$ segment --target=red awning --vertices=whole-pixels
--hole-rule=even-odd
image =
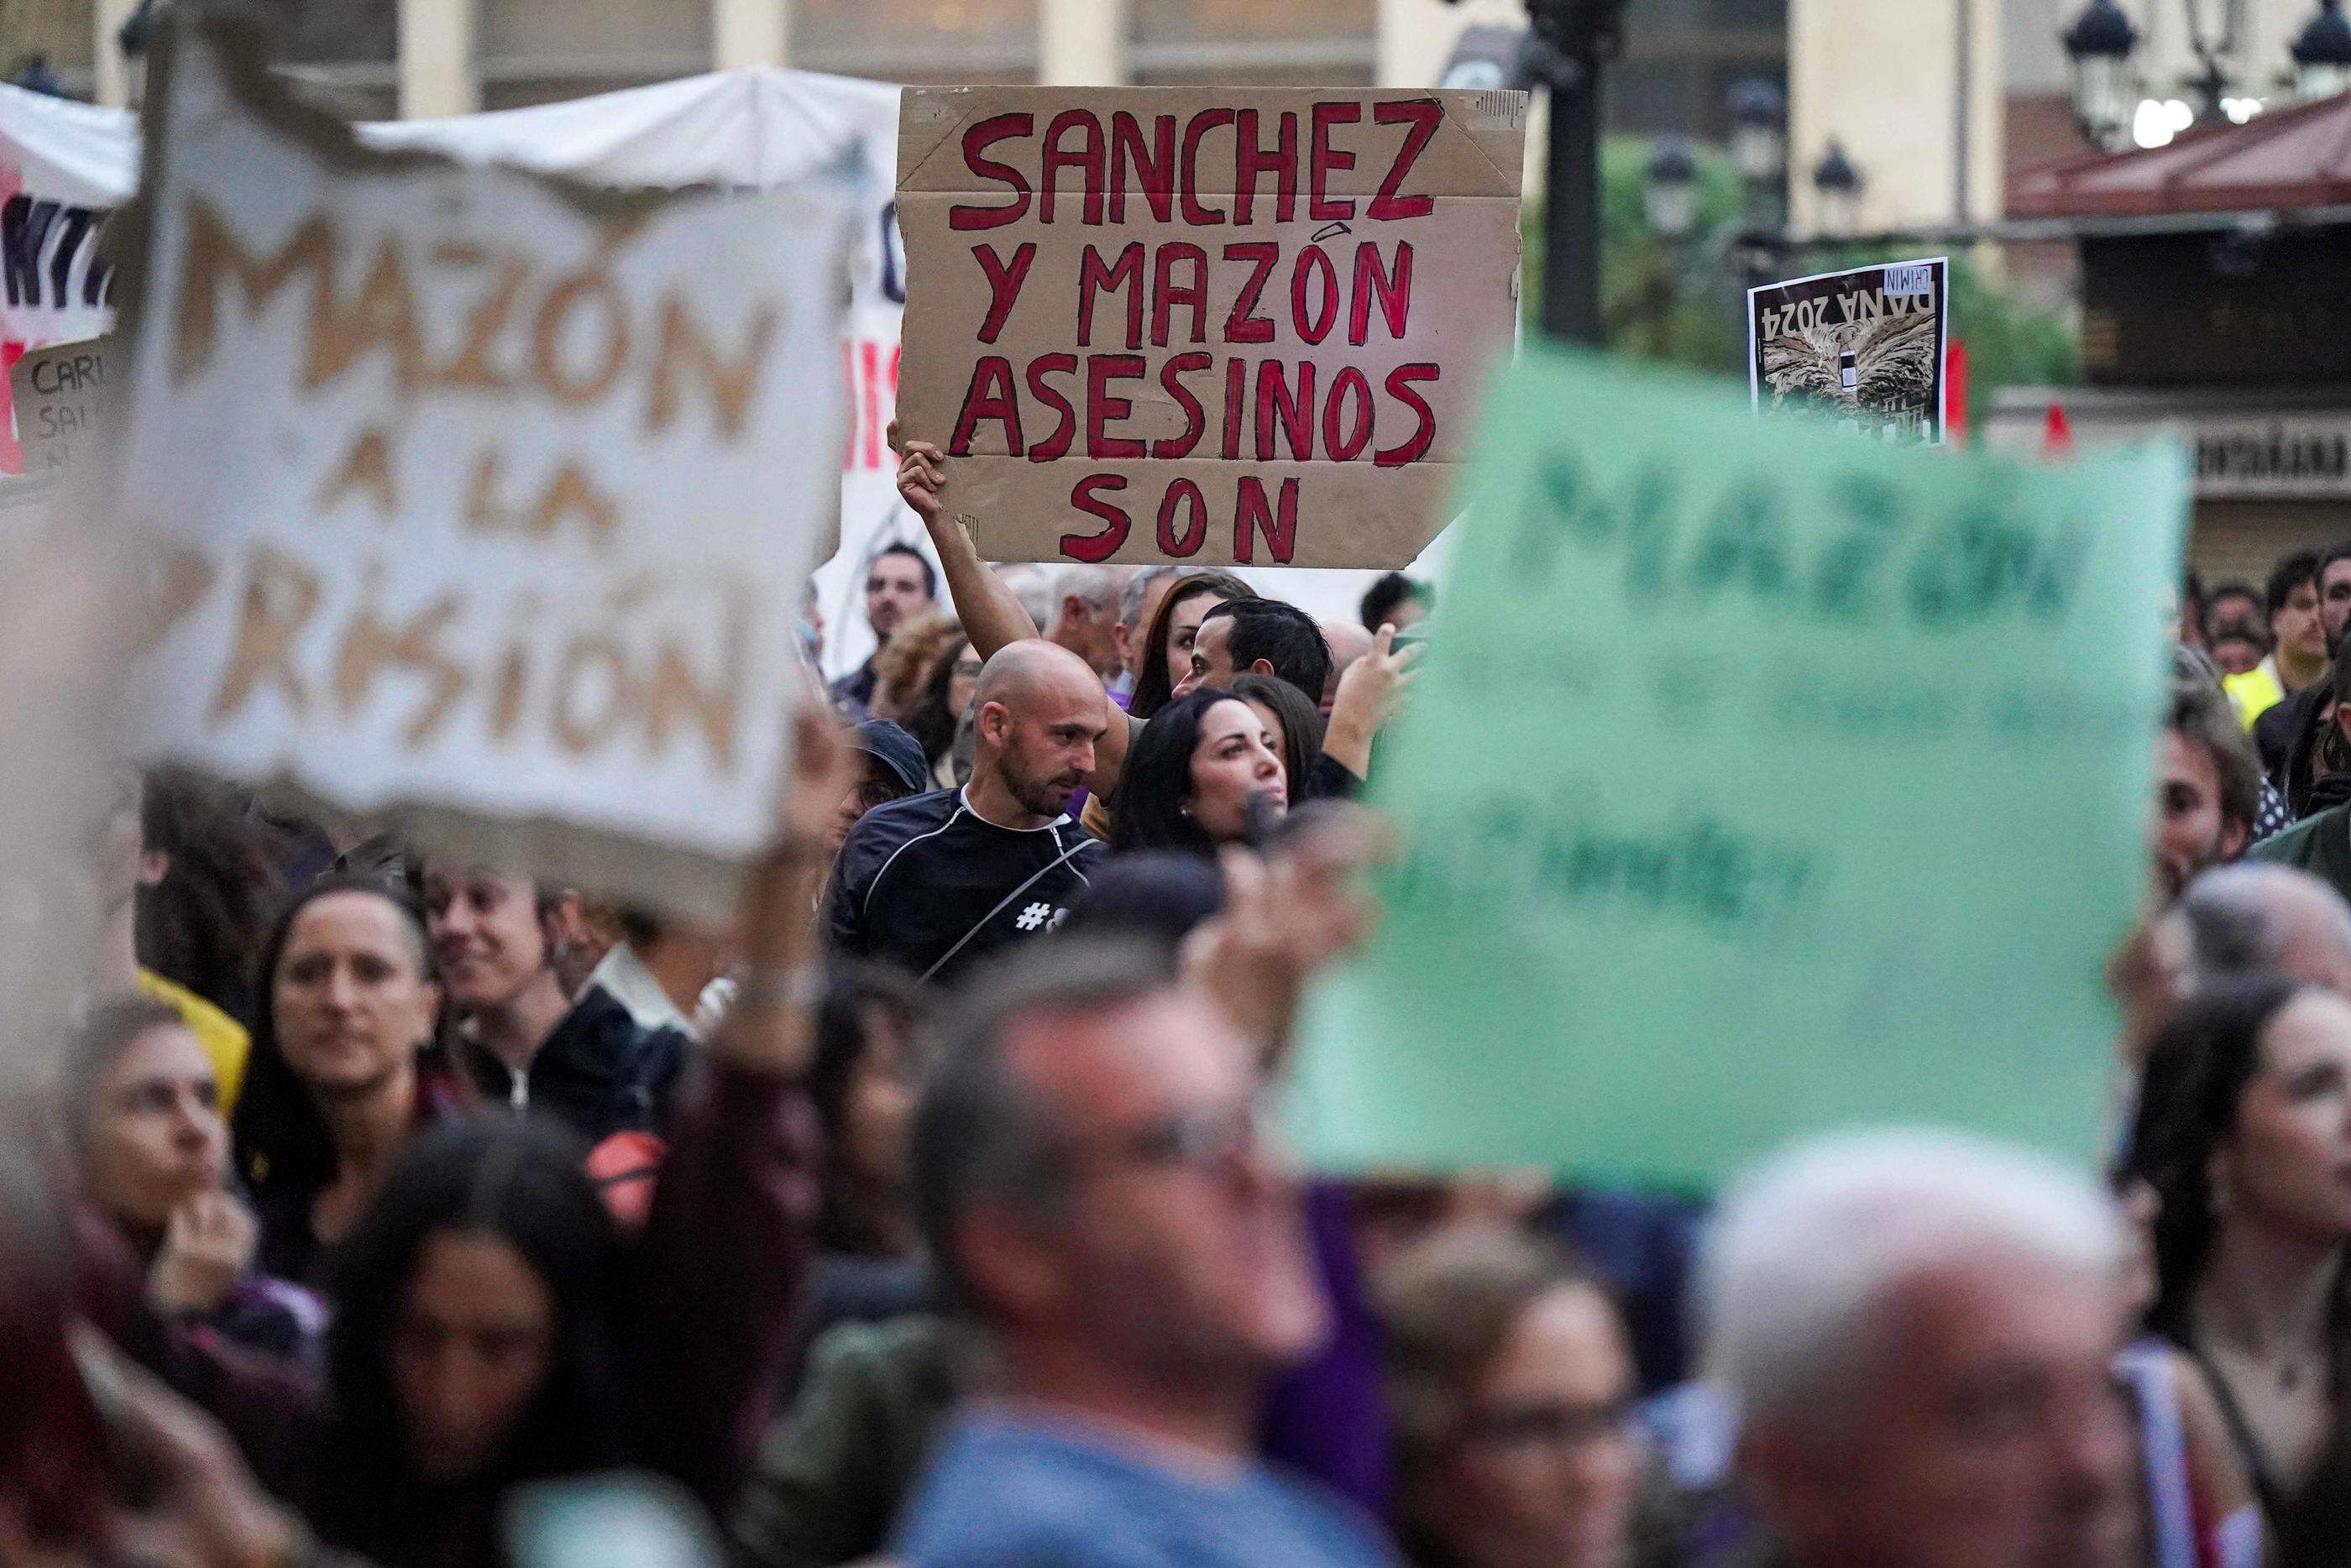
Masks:
[[[2222,123],[2193,132],[2162,148],[2084,155],[2021,173],[2011,182],[2010,213],[2014,217],[2131,216],[2351,204],[2351,92],[2257,116],[2243,125]]]

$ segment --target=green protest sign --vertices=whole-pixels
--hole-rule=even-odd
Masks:
[[[2164,680],[2161,624],[2179,570],[2187,490],[2181,454],[2160,448],[2055,469],[1879,444],[1798,415],[1757,420],[1733,391],[1552,351],[1528,351],[1489,406],[1461,537],[1411,710],[1383,759],[1374,797],[1402,826],[1405,853],[1384,879],[1389,912],[1373,949],[1328,984],[1310,1012],[1293,1084],[1292,1128],[1322,1169],[1545,1167],[1586,1177],[1702,1185],[1793,1134],[1857,1122],[1933,1121],[2089,1156],[2105,1100],[2115,1021],[2100,976],[2146,883],[2140,836]]]

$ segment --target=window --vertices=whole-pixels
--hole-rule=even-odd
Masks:
[[[792,0],[790,63],[802,68],[922,85],[1030,83],[1037,79],[1039,53],[1038,0]]]
[[[486,109],[558,100],[696,74],[712,68],[712,11],[708,0],[478,0],[476,48]]]
[[[1129,0],[1130,78],[1144,85],[1338,86],[1368,85],[1373,77],[1377,30],[1376,0]]]

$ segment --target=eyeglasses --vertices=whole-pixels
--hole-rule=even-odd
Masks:
[[[1501,1406],[1466,1416],[1460,1432],[1466,1441],[1484,1446],[1508,1449],[1581,1447],[1600,1441],[1622,1438],[1629,1434],[1633,1410],[1627,1401],[1593,1405],[1575,1405],[1550,1402]]]
[[[1235,1106],[1196,1107],[1149,1121],[1137,1127],[1085,1139],[1070,1139],[1063,1147],[1072,1163],[1161,1168],[1182,1167],[1210,1168],[1231,1164],[1254,1150],[1259,1139],[1262,1116],[1256,1100]]]

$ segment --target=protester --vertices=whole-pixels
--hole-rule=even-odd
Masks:
[[[1224,877],[1216,861],[1188,850],[1136,850],[1111,857],[1095,875],[1061,929],[1071,935],[1151,940],[1175,951],[1191,933],[1219,912],[1225,898]]]
[[[1180,849],[1207,855],[1219,845],[1259,842],[1290,804],[1283,754],[1271,729],[1247,702],[1219,689],[1200,686],[1177,698],[1146,724],[1131,747],[1113,816],[1112,850]]]
[[[2321,731],[2307,746],[2296,749],[2292,773],[2307,767],[2310,783],[2301,787],[2304,804],[2314,808],[2289,828],[2254,845],[2249,853],[2252,858],[2300,867],[2324,878],[2339,892],[2351,896],[2351,733],[2345,728],[2351,716],[2340,700],[2314,711]],[[2351,659],[2343,659],[2323,691],[2351,692]],[[2320,769],[2336,769],[2329,777],[2321,775]],[[2294,781],[2289,780],[2289,805]]]
[[[2330,653],[2339,650],[2344,639],[2346,624],[2351,624],[2351,539],[2332,545],[2321,557],[2317,576],[2318,597],[2323,629]]]
[[[736,1559],[747,1568],[829,1568],[879,1560],[904,1501],[914,1493],[955,1407],[980,1379],[975,1355],[957,1325],[938,1314],[924,1313],[877,1322],[842,1322],[815,1342],[793,1406],[763,1438],[751,1474],[727,1522]]]
[[[1326,792],[1317,772],[1322,762],[1324,719],[1315,701],[1289,682],[1269,676],[1251,673],[1238,677],[1228,690],[1249,707],[1265,728],[1277,755],[1281,759],[1288,799],[1300,802]]]
[[[1372,652],[1374,647],[1374,635],[1352,621],[1322,621],[1318,625],[1331,653],[1331,670],[1319,701],[1320,710],[1327,721],[1332,711],[1340,680],[1355,663]]]
[[[89,867],[98,909],[98,926],[91,943],[87,991],[91,999],[116,999],[139,993],[172,1007],[211,1059],[225,1108],[235,1106],[246,1070],[251,1044],[247,1028],[216,1004],[182,984],[144,966],[140,956],[139,922],[141,896],[166,879],[171,865],[165,853],[147,841],[143,780],[125,769],[114,776],[116,791],[93,836]],[[160,941],[151,931],[151,949]]]
[[[619,1002],[641,1028],[650,1031],[670,1030],[695,1038],[703,1032],[695,1014],[727,965],[726,943],[722,934],[691,923],[676,921],[644,905],[629,901],[590,900],[569,893],[562,903],[563,931],[557,944],[558,958],[594,956],[593,965],[575,983],[565,974],[566,989],[575,994],[594,987]],[[583,939],[582,929],[596,933]]]
[[[2351,1001],[2278,977],[2253,976],[2216,981],[2188,998],[2152,1046],[2131,1144],[2130,1167],[2160,1199],[2155,1227],[2158,1292],[2148,1322],[2192,1358],[2209,1379],[2272,1528],[2286,1540],[2298,1536],[2298,1512],[2330,1448],[2344,1440],[2345,1264],[2351,1244]],[[2351,1542],[2335,1540],[2331,1553],[2338,1561]]]
[[[2215,587],[2208,597],[2206,607],[2207,647],[2215,662],[2227,676],[2241,676],[2252,670],[2270,652],[2262,595],[2242,583],[2225,583]]]
[[[960,1003],[917,1111],[914,1150],[918,1201],[932,1259],[986,1341],[998,1372],[994,1397],[959,1415],[902,1520],[889,1556],[910,1568],[951,1564],[1380,1564],[1389,1555],[1365,1523],[1251,1459],[1259,1405],[1270,1376],[1311,1353],[1328,1321],[1309,1262],[1296,1187],[1277,1168],[1258,1125],[1255,1049],[1204,1000],[1165,980],[1135,950],[1063,942],[1008,961]]]
[[[171,1564],[172,1568],[333,1567],[298,1519],[263,1492],[223,1432],[78,1318],[68,1287],[73,1269],[65,1222],[49,1193],[14,1138],[0,1141],[0,1365],[7,1368],[8,1394],[0,1403],[0,1562],[57,1568],[108,1568],[125,1563]]]
[[[960,724],[969,711],[984,661],[966,639],[959,636],[944,647],[928,680],[903,721],[903,729],[918,743],[926,765],[923,788],[953,788],[961,782],[956,775],[952,752]]]
[[[237,1166],[250,1187],[262,1231],[257,1261],[266,1273],[306,1283],[316,1282],[320,1253],[347,1237],[413,1132],[454,1111],[463,1093],[437,1051],[427,1060],[442,994],[422,914],[387,884],[347,877],[316,881],[290,903],[264,941],[261,968],[269,1004],[256,1025],[248,1084],[232,1121]]]
[[[1175,697],[1176,684],[1188,676],[1198,629],[1207,615],[1226,602],[1254,597],[1254,590],[1236,576],[1217,570],[1182,574],[1163,597],[1144,637],[1144,658],[1126,711],[1134,719],[1147,721]]]
[[[2285,556],[2273,567],[2264,593],[2263,610],[2271,651],[2251,672],[2228,678],[2224,683],[2245,724],[2253,728],[2269,710],[2321,676],[2328,653],[2317,597],[2318,555],[2304,550]],[[2266,763],[2273,767],[2284,749],[2258,737]]]
[[[928,1002],[924,993],[894,971],[869,965],[839,965],[828,977],[816,1016],[816,1046],[807,1085],[827,1158],[814,1238],[818,1252],[810,1283],[804,1337],[812,1341],[836,1322],[882,1320],[917,1310],[927,1297],[927,1275],[920,1262],[912,1199],[908,1137],[919,1074],[918,1041]]]
[[[2118,1564],[2131,1543],[2127,1438],[2108,1370],[2121,1338],[2123,1235],[2109,1204],[2079,1179],[2004,1148],[1944,1134],[1891,1133],[1822,1139],[1783,1154],[1733,1186],[1706,1241],[1700,1288],[1710,1370],[1740,1412],[1737,1471],[1788,1568],[1969,1564],[1982,1568]]]
[[[2298,822],[2351,800],[2351,712],[2345,701],[2351,694],[2351,656],[2338,655],[2325,678],[2274,706],[2253,728],[2257,743],[2282,745],[2283,756],[2273,758],[2263,753],[2268,779],[2282,795],[2290,820]]]
[[[1432,1236],[1393,1264],[1378,1293],[1399,1473],[1398,1536],[1416,1568],[1619,1568],[1634,1561],[1634,1525],[1642,1460],[1632,1417],[1634,1366],[1615,1310],[1595,1276],[1507,1228],[1465,1225]],[[1663,1561],[1654,1542],[1646,1561]]]
[[[2177,997],[2228,977],[2267,972],[2351,998],[2351,905],[2324,881],[2294,867],[2256,862],[2215,868],[2194,879],[2158,928],[2158,940]]]
[[[338,1260],[329,1364],[334,1400],[309,1483],[310,1515],[327,1538],[388,1565],[496,1563],[500,1504],[514,1484],[641,1462],[676,1476],[707,1501],[731,1495],[767,1415],[801,1286],[815,1217],[817,1139],[802,1085],[814,1047],[804,968],[810,958],[809,919],[833,799],[853,766],[823,713],[796,715],[791,775],[773,840],[746,877],[738,919],[747,961],[740,993],[708,1047],[708,1073],[685,1100],[644,1234],[625,1248],[580,1166],[585,1147],[563,1127],[496,1117],[456,1121],[411,1147]]]
[[[876,807],[925,792],[931,785],[922,746],[901,726],[885,721],[867,720],[856,724],[846,738],[850,748],[862,760],[851,775],[852,784],[836,806],[832,835],[835,850],[859,821]]]
[[[1077,655],[1106,682],[1118,674],[1122,661],[1116,632],[1123,573],[1108,566],[1081,565],[1063,567],[1052,577],[1053,614],[1045,627],[1046,639]]]
[[[612,995],[594,989],[569,996],[559,974],[560,891],[495,867],[449,861],[428,862],[425,894],[428,932],[455,1029],[451,1041],[456,1062],[478,1093],[491,1103],[561,1120],[592,1144],[621,1131],[660,1130],[691,1043],[680,1030],[645,1028]]]
[[[2177,681],[2174,685],[2168,722],[2158,742],[2156,791],[2146,832],[2156,888],[2163,900],[2173,899],[2202,870],[2237,858],[2248,847],[2259,803],[2260,773],[2250,745],[2222,691],[2206,682]]]
[[[1114,631],[1121,665],[1119,673],[1110,687],[1113,697],[1123,703],[1132,697],[1144,658],[1144,643],[1163,600],[1180,577],[1188,575],[1186,569],[1168,564],[1141,568],[1130,577],[1119,598],[1119,619]]]
[[[257,1272],[253,1265],[260,1231],[250,1210],[226,1188],[231,1153],[213,1066],[173,1009],[140,998],[95,1010],[68,1046],[61,1104],[80,1193],[87,1206],[120,1234],[144,1269],[145,1305],[164,1324],[197,1326],[264,1354],[298,1357],[323,1326],[323,1309],[309,1293]]]
[[[248,1029],[258,1011],[252,979],[259,944],[282,894],[277,865],[286,846],[227,789],[178,767],[150,771],[141,790],[140,822],[144,868],[135,907],[139,961],[147,970],[196,994]]]
[[[925,981],[951,980],[988,953],[1056,926],[1088,879],[1102,846],[1064,815],[1071,797],[1095,764],[1096,748],[1113,712],[1094,673],[1065,649],[1034,639],[1011,644],[987,661],[976,689],[977,749],[971,781],[961,789],[932,792],[877,808],[857,824],[841,846],[825,908],[834,950],[846,956],[886,959]]]
[[[1328,680],[1332,659],[1315,621],[1302,611],[1281,601],[1251,597],[1227,601],[1204,614],[1193,646],[1190,670],[1175,690],[1177,697],[1207,686],[1228,689],[1239,673],[1258,673],[1287,680],[1311,700],[1318,702]]]
[[[1374,634],[1384,626],[1393,626],[1400,631],[1413,628],[1426,617],[1429,606],[1426,590],[1397,571],[1384,574],[1365,591],[1359,605],[1362,629]]]
[[[903,622],[935,607],[937,590],[936,571],[927,557],[912,545],[897,541],[883,547],[867,564],[864,586],[864,610],[876,643],[876,654]],[[877,682],[874,657],[871,656],[860,669],[832,684],[832,695],[861,717],[873,696]]]
[[[930,611],[914,615],[900,624],[870,661],[876,679],[873,691],[864,708],[870,719],[902,723],[919,701],[939,663],[963,638],[960,626],[951,613]]]

